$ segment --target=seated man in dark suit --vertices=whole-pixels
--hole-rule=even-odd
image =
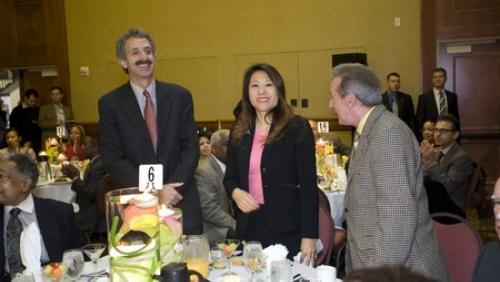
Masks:
[[[94,137],[86,136],[83,143],[83,153],[86,159],[90,160],[89,164],[85,171],[83,181],[80,177],[80,173],[78,169],[72,165],[65,165],[62,169],[63,173],[74,180],[72,184],[71,189],[77,193],[76,202],[79,206],[79,210],[75,217],[75,221],[78,229],[82,232],[88,235],[95,234],[101,234],[106,232],[106,226],[105,218],[99,218],[97,214],[96,201],[96,194],[99,186],[102,180],[107,173],[101,161],[101,157],[99,153],[99,143],[98,139]]]
[[[225,165],[227,148],[227,144],[229,139],[229,130],[223,129],[215,132],[211,137],[211,153],[204,162],[201,162],[196,171],[195,176],[200,197],[200,202],[202,210],[203,227],[211,245],[215,244],[217,240],[225,239],[229,230],[234,232],[236,223],[232,215],[229,201],[223,185],[223,180],[226,166]]]
[[[434,131],[434,145],[424,146],[421,147],[422,157],[424,168],[424,176],[426,182],[436,182],[440,184],[447,190],[450,197],[457,206],[464,210],[464,200],[470,176],[472,175],[474,164],[469,154],[461,145],[456,142],[460,134],[460,126],[457,118],[451,115],[445,115],[438,117]],[[429,194],[429,201],[433,200]],[[439,146],[439,149],[433,146]]]
[[[41,266],[49,262],[60,262],[64,251],[78,246],[77,241],[78,236],[74,223],[73,207],[68,204],[48,199],[36,198],[30,192],[35,186],[38,179],[37,165],[24,155],[15,155],[6,160],[0,161],[0,220],[2,224],[0,240],[0,281],[7,281],[24,271],[35,273],[40,270]],[[21,253],[28,254],[29,262],[26,261],[27,257],[21,258]]]
[[[417,132],[415,121],[415,117],[413,101],[411,96],[405,93],[399,91],[400,87],[400,74],[394,72],[387,75],[387,90],[382,95],[382,103],[385,105],[386,109],[393,113],[406,123],[410,128],[413,132]]]
[[[476,262],[475,270],[473,276],[473,282],[498,281],[499,276],[500,256],[500,241],[494,241],[486,245],[482,250]],[[495,229],[500,240],[500,176],[495,183],[494,191],[492,197],[491,197],[494,203],[493,210],[495,221]]]

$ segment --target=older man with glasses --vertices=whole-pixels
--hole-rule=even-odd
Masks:
[[[427,183],[431,182],[439,183],[444,187],[455,204],[463,210],[464,208],[464,199],[469,180],[474,168],[473,160],[469,154],[457,141],[460,135],[460,127],[458,119],[452,115],[443,115],[438,117],[434,131],[434,146],[427,146],[422,148],[422,158],[424,165],[424,175]]]

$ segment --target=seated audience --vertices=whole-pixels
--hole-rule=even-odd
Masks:
[[[206,131],[198,134],[198,141],[200,152],[200,156],[199,163],[200,163],[205,160],[209,155],[210,157],[211,150],[210,137],[210,133]]]
[[[97,138],[93,138],[86,136],[83,143],[83,149],[82,149],[84,157],[90,160],[84,174],[83,180],[81,179],[79,169],[72,165],[64,165],[62,168],[62,172],[67,176],[73,179],[71,189],[77,193],[76,202],[79,206],[79,210],[75,217],[75,221],[78,229],[85,234],[88,235],[106,233],[105,218],[99,218],[97,214],[96,201],[96,194],[99,186],[102,180],[107,173],[103,166],[99,152],[99,142]]]
[[[83,142],[85,138],[85,132],[83,126],[79,125],[73,125],[70,130],[70,135],[69,142],[63,145],[62,149],[62,153],[65,154],[68,160],[81,160],[85,159],[83,151]]]
[[[409,268],[402,266],[379,266],[377,267],[370,267],[358,269],[351,272],[344,278],[343,282],[377,282],[381,281],[388,282],[437,282],[439,281],[425,276],[419,273],[411,271]]]
[[[332,143],[334,147],[334,153],[338,153],[337,154],[349,156],[351,152],[351,148],[350,148],[344,144],[342,142],[338,136],[332,135],[331,134],[321,138],[325,139],[324,140],[332,142]],[[319,135],[317,122],[313,120],[309,120],[309,123],[313,131],[314,138],[316,142],[320,139],[320,135]]]
[[[433,137],[434,133],[434,129],[436,124],[435,120],[429,119],[425,121],[422,127],[422,139],[423,137],[422,143],[429,143],[430,145],[434,145],[434,139]]]
[[[22,141],[21,145],[24,145],[24,143],[31,142],[33,147],[35,151],[39,151],[41,148],[41,129],[38,125],[38,118],[40,109],[37,104],[39,93],[34,89],[29,89],[25,91],[23,99],[18,106],[14,107],[10,115],[10,128],[16,128],[18,131]]]
[[[482,250],[476,262],[475,270],[473,276],[473,282],[481,282],[498,281],[500,276],[500,241],[495,241],[486,245]],[[495,229],[500,240],[500,176],[495,183],[494,191],[492,197],[494,204],[493,208]]]
[[[5,137],[6,141],[8,147],[0,149],[0,159],[4,160],[9,158],[10,156],[18,154],[22,154],[27,156],[34,162],[36,162],[36,155],[33,149],[29,147],[30,143],[26,143],[22,148],[21,143],[20,137],[17,130],[13,128],[8,130],[7,129],[7,133]]]
[[[469,179],[473,171],[473,162],[470,156],[461,145],[456,142],[460,134],[460,126],[457,118],[451,115],[443,115],[438,117],[434,131],[434,146],[429,146],[421,148],[422,158],[424,165],[424,176],[426,182],[436,182],[440,184],[444,187],[455,204],[464,211],[464,201],[466,190],[468,186]],[[439,149],[434,147],[439,145]]]
[[[36,198],[31,192],[38,179],[37,165],[24,155],[12,155],[9,159],[0,161],[0,220],[2,224],[0,239],[0,281],[8,281],[19,273],[34,273],[40,270],[42,265],[51,262],[61,262],[63,253],[67,249],[78,247],[78,237],[74,222],[73,207],[68,204],[48,199]]]
[[[234,231],[236,223],[231,213],[230,203],[223,185],[223,179],[226,167],[225,165],[226,159],[227,145],[229,138],[229,130],[223,129],[215,132],[211,137],[211,148],[212,154],[210,154],[205,162],[200,163],[196,171],[195,176],[200,197],[200,202],[202,210],[203,228],[212,246],[217,240],[225,239],[228,231]]]

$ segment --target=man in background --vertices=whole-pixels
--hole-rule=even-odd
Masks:
[[[382,102],[387,110],[391,112],[397,116],[407,124],[413,132],[417,133],[414,108],[412,97],[406,93],[400,92],[400,74],[394,72],[387,75],[387,90],[382,95]]]
[[[216,241],[226,238],[229,230],[234,232],[236,222],[232,215],[231,211],[230,202],[224,189],[223,180],[226,167],[225,163],[227,150],[227,144],[229,140],[229,130],[225,129],[221,129],[212,134],[211,139],[211,153],[204,162],[201,162],[195,173],[195,178],[197,183],[197,187],[200,195],[200,201],[204,226],[204,232],[206,233],[211,245],[214,245]]]
[[[471,157],[468,153],[457,141],[460,135],[460,125],[457,118],[452,115],[443,115],[438,117],[434,131],[434,144],[437,148],[430,146],[423,146],[421,150],[424,167],[424,174],[426,182],[436,182],[440,184],[445,188],[453,202],[465,212],[464,200],[470,177],[473,174],[474,164]]]
[[[430,119],[437,119],[438,116],[448,114],[454,115],[458,121],[460,121],[457,96],[456,94],[445,89],[445,84],[447,80],[447,74],[445,68],[434,68],[432,80],[433,89],[420,95],[418,101],[416,117],[417,121],[417,128],[419,132],[419,137],[421,137],[422,132],[421,132],[424,121]]]
[[[0,281],[7,281],[26,270],[31,273],[35,273],[45,263],[62,261],[63,252],[68,249],[78,247],[79,237],[74,222],[73,207],[68,204],[48,199],[34,197],[31,192],[35,186],[38,179],[38,172],[37,165],[24,155],[15,155],[6,160],[0,161],[0,222],[2,227],[0,231]],[[21,253],[25,254],[23,259]]]
[[[193,176],[198,163],[199,150],[193,113],[192,97],[188,90],[178,85],[158,81],[154,79],[155,47],[152,37],[141,28],[132,28],[120,37],[116,45],[116,54],[120,65],[129,76],[129,82],[102,96],[99,101],[99,131],[101,135],[101,153],[105,168],[117,183],[123,187],[137,187],[139,179],[139,164],[163,164],[163,188],[160,192],[160,202],[183,210],[183,230],[186,235],[203,233],[199,196]]]
[[[57,137],[57,131],[59,130],[61,137],[68,137],[69,135],[66,126],[67,123],[73,121],[73,113],[70,107],[66,106],[62,104],[62,99],[64,95],[62,88],[58,86],[55,86],[50,89],[51,103],[43,106],[40,109],[38,125],[43,129],[42,136],[42,140],[45,141],[48,137]]]
[[[348,125],[356,127],[353,150],[351,154],[347,188],[344,201],[347,225],[346,271],[367,267],[386,265],[394,266],[402,265],[440,281],[449,281],[449,276],[434,233],[428,209],[427,198],[423,185],[423,177],[418,143],[409,127],[400,119],[381,106],[380,83],[372,70],[362,64],[343,64],[335,67],[330,87],[330,109],[336,112],[341,125]]]
[[[40,108],[38,107],[37,102],[39,94],[35,89],[27,89],[24,94],[23,99],[18,106],[14,107],[11,113],[10,118],[10,127],[17,129],[20,135],[21,139],[21,146],[28,142],[30,142],[33,149],[36,151],[40,150],[41,146],[41,129],[38,125],[38,120]]]

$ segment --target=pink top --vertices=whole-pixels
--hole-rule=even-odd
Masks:
[[[264,199],[262,182],[261,169],[261,160],[262,154],[269,130],[256,130],[254,136],[253,144],[251,150],[249,169],[249,192],[253,197],[259,204],[264,204]]]

